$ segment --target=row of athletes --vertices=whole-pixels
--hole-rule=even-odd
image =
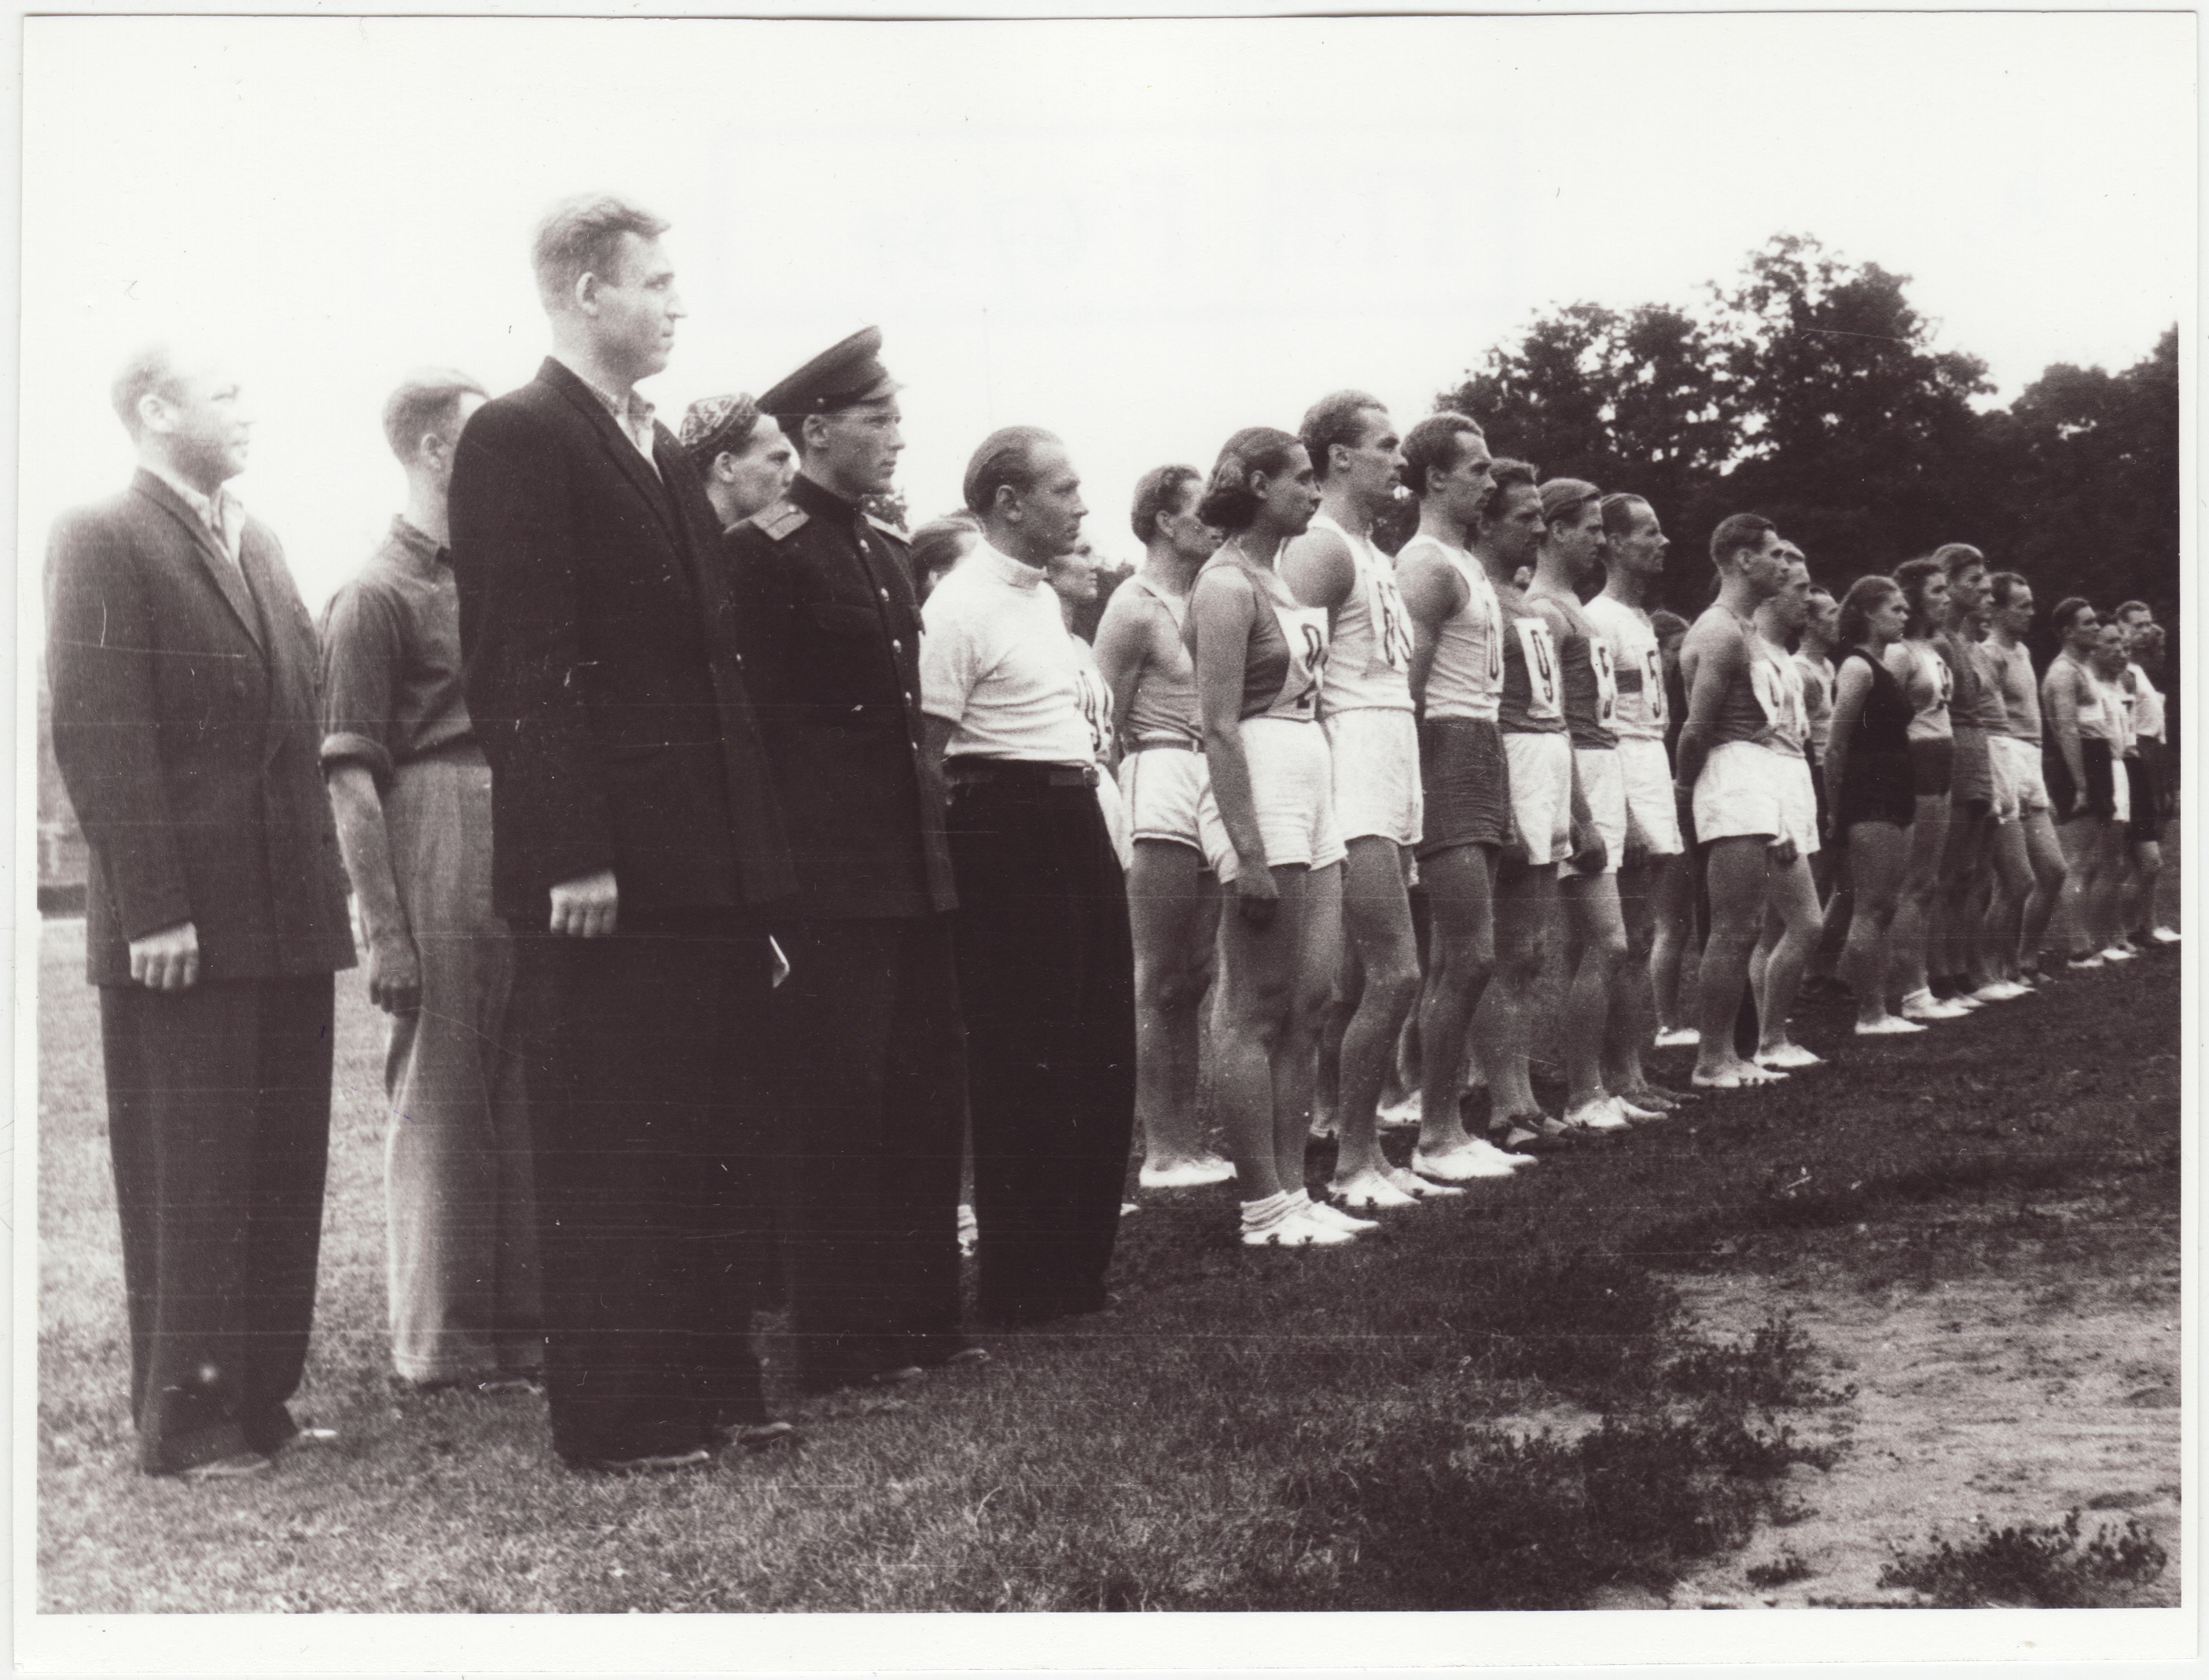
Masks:
[[[1465,1180],[1506,1175],[1578,1137],[1655,1118],[1689,1098],[1646,1077],[1655,989],[1702,927],[1692,1026],[1656,1041],[1700,1044],[1694,1087],[1738,1089],[1821,1063],[1787,1037],[1787,1014],[1827,925],[1821,835],[1844,842],[1859,881],[1839,900],[1862,1034],[1905,1033],[2031,987],[2030,962],[2067,876],[2050,816],[2100,841],[2116,752],[2095,746],[2119,706],[2094,707],[2067,655],[2049,677],[2059,805],[2044,794],[2037,706],[1995,708],[2019,668],[2030,692],[2030,588],[1961,545],[1856,586],[1838,606],[1767,520],[1737,514],[1712,534],[1718,596],[1670,658],[1652,598],[1668,543],[1647,502],[1491,457],[1477,422],[1442,413],[1399,437],[1377,400],[1345,391],[1315,405],[1297,435],[1255,427],[1231,438],[1208,479],[1186,466],[1155,469],[1137,489],[1133,517],[1146,562],[1105,608],[1082,686],[1098,763],[1118,768],[1098,789],[1129,870],[1146,1186],[1238,1181],[1246,1243],[1342,1243],[1374,1224],[1358,1214],[1461,1193]],[[1561,899],[1566,936],[1565,1113],[1544,1115],[1529,1082],[1530,998]],[[1208,1156],[1194,1131],[1200,1012],[1217,966],[1217,1075],[1233,1162]],[[1393,1166],[1379,1147],[1380,1105],[1403,1046],[1420,1135],[1408,1169]],[[924,592],[971,543],[957,521],[922,527],[913,549]],[[1392,560],[1371,539],[1375,518],[1406,483],[1420,503],[1418,531]],[[1314,1120],[1339,1138],[1333,1206],[1306,1193],[1303,1155]],[[1490,1093],[1490,1137],[1467,1132],[1458,1095],[1468,1038]],[[1093,565],[1071,553],[1045,569],[1069,616],[1095,588]],[[1753,1058],[1732,1049],[1745,986],[1761,1026]],[[2068,637],[2092,609],[2069,601],[2056,614]],[[1928,976],[1929,951],[1952,954],[1939,989]],[[1414,885],[1430,920],[1424,977]]]

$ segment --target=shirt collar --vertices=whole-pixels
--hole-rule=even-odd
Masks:
[[[968,561],[978,565],[984,573],[1015,589],[1033,590],[1044,583],[1044,573],[1042,569],[1030,566],[1005,554],[996,548],[985,538],[979,540],[968,557]]]
[[[243,509],[226,485],[218,485],[212,498],[196,489],[161,464],[148,462],[146,467],[176,494],[235,559],[238,545],[238,527],[242,524]]]
[[[426,574],[439,563],[449,563],[447,551],[402,515],[394,516],[390,533],[391,542],[417,562],[418,569]]]
[[[633,437],[640,433],[647,438],[651,437],[655,406],[633,389],[623,394],[609,391],[556,352],[553,358],[580,382]]]

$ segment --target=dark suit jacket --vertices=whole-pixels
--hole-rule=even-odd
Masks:
[[[786,845],[736,651],[725,584],[714,557],[719,525],[693,472],[666,429],[657,429],[657,477],[587,386],[549,358],[533,382],[478,409],[459,442],[449,500],[452,558],[459,588],[467,705],[493,777],[493,906],[503,917],[543,924],[552,885],[611,866],[625,909],[731,907],[784,899],[793,887]]]
[[[905,542],[829,491],[800,475],[785,501],[735,527],[724,538],[747,671],[761,719],[792,843],[800,888],[797,914],[823,918],[904,918],[950,910],[955,902],[940,796],[924,792],[918,658],[921,627]]]
[[[128,942],[186,920],[196,924],[203,978],[219,980],[313,975],[350,966],[354,960],[334,820],[319,767],[318,652],[314,630],[273,533],[250,519],[243,533],[240,564],[251,592],[200,520],[159,477],[141,470],[121,497],[64,515],[52,530],[47,563],[48,653],[56,758],[89,846],[87,966],[93,985],[129,982]]]

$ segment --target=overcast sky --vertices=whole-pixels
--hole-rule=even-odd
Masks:
[[[503,390],[529,377],[547,342],[525,257],[533,222],[552,199],[583,188],[620,190],[664,214],[689,316],[671,369],[645,388],[671,423],[694,396],[765,386],[858,325],[882,325],[910,440],[900,479],[919,518],[953,506],[966,455],[993,425],[1024,420],[1060,431],[1083,473],[1098,547],[1124,555],[1132,481],[1160,461],[1204,465],[1241,425],[1293,425],[1317,395],[1351,383],[1379,393],[1404,423],[1536,310],[1570,301],[1691,303],[1775,231],[1814,233],[1839,252],[1906,273],[1942,344],[1986,358],[2005,400],[2053,360],[2129,365],[2191,307],[2195,220],[2193,19],[2176,15],[1838,15],[938,25],[45,17],[26,22],[21,532],[34,556],[57,510],[120,485],[130,458],[105,387],[124,352],[157,333],[213,340],[244,377],[259,419],[252,468],[236,488],[283,538],[310,607],[352,570],[397,505],[401,484],[376,424],[382,396],[410,365],[448,363]]]

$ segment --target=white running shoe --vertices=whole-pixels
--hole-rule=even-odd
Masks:
[[[1880,1036],[1921,1033],[1928,1030],[1925,1025],[1889,1014],[1873,1024],[1858,1021],[1854,1029],[1857,1036]]]
[[[1297,1211],[1321,1227],[1354,1234],[1381,1228],[1379,1221],[1356,1217],[1322,1201],[1313,1200]]]
[[[1415,1205],[1418,1198],[1395,1185],[1388,1177],[1379,1171],[1369,1170],[1345,1182],[1329,1184],[1329,1192],[1349,1207],[1361,1209],[1391,1209]]]
[[[2075,970],[2086,970],[2100,969],[2107,966],[2103,954],[2096,953],[2085,957],[2074,957],[2068,960],[2068,967]]]
[[[1391,1166],[1381,1174],[1392,1187],[1415,1201],[1423,1201],[1460,1195],[1466,1192],[1456,1185],[1430,1181],[1407,1169]]]
[[[2107,961],[2116,962],[2133,960],[2137,954],[2113,944],[2104,948],[2098,954]]]
[[[1419,1176],[1448,1183],[1457,1183],[1477,1178],[1509,1177],[1514,1170],[1481,1154],[1477,1140],[1439,1155],[1415,1150],[1411,1170]],[[1495,1155],[1502,1156],[1506,1152],[1496,1149]]]
[[[1935,997],[1929,990],[1920,990],[1907,996],[1902,1001],[1900,1013],[1904,1019],[1914,1021],[1933,1021],[1953,1020],[1970,1012],[1948,1002]]]
[[[1292,1209],[1269,1224],[1255,1230],[1246,1228],[1241,1231],[1241,1243],[1247,1247],[1277,1247],[1331,1246],[1355,1242],[1354,1232],[1322,1225],[1307,1216],[1307,1209]]]
[[[1655,1047],[1662,1049],[1699,1046],[1700,1043],[1700,1030],[1693,1027],[1676,1027],[1659,1032],[1653,1041]]]
[[[1565,1117],[1568,1126],[1584,1126],[1592,1131],[1610,1132],[1631,1129],[1631,1123],[1619,1110],[1615,1099],[1607,1097],[1599,1100],[1585,1104],[1579,1109],[1568,1111]]]
[[[1170,1189],[1198,1187],[1223,1183],[1235,1177],[1232,1163],[1216,1156],[1181,1162],[1165,1169],[1153,1169],[1147,1164],[1139,1171],[1139,1186],[1147,1189]]]
[[[1826,1060],[1804,1048],[1791,1042],[1773,1051],[1758,1053],[1754,1059],[1758,1065],[1769,1069],[1790,1069],[1811,1068],[1825,1065]]]
[[[2164,925],[2158,925],[2152,930],[2150,936],[2157,942],[2166,944],[2179,942],[2182,937],[2179,931]]]
[[[1380,1109],[1376,1117],[1379,1125],[1387,1129],[1417,1129],[1423,1122],[1423,1099],[1420,1093],[1413,1092],[1399,1103]]]

